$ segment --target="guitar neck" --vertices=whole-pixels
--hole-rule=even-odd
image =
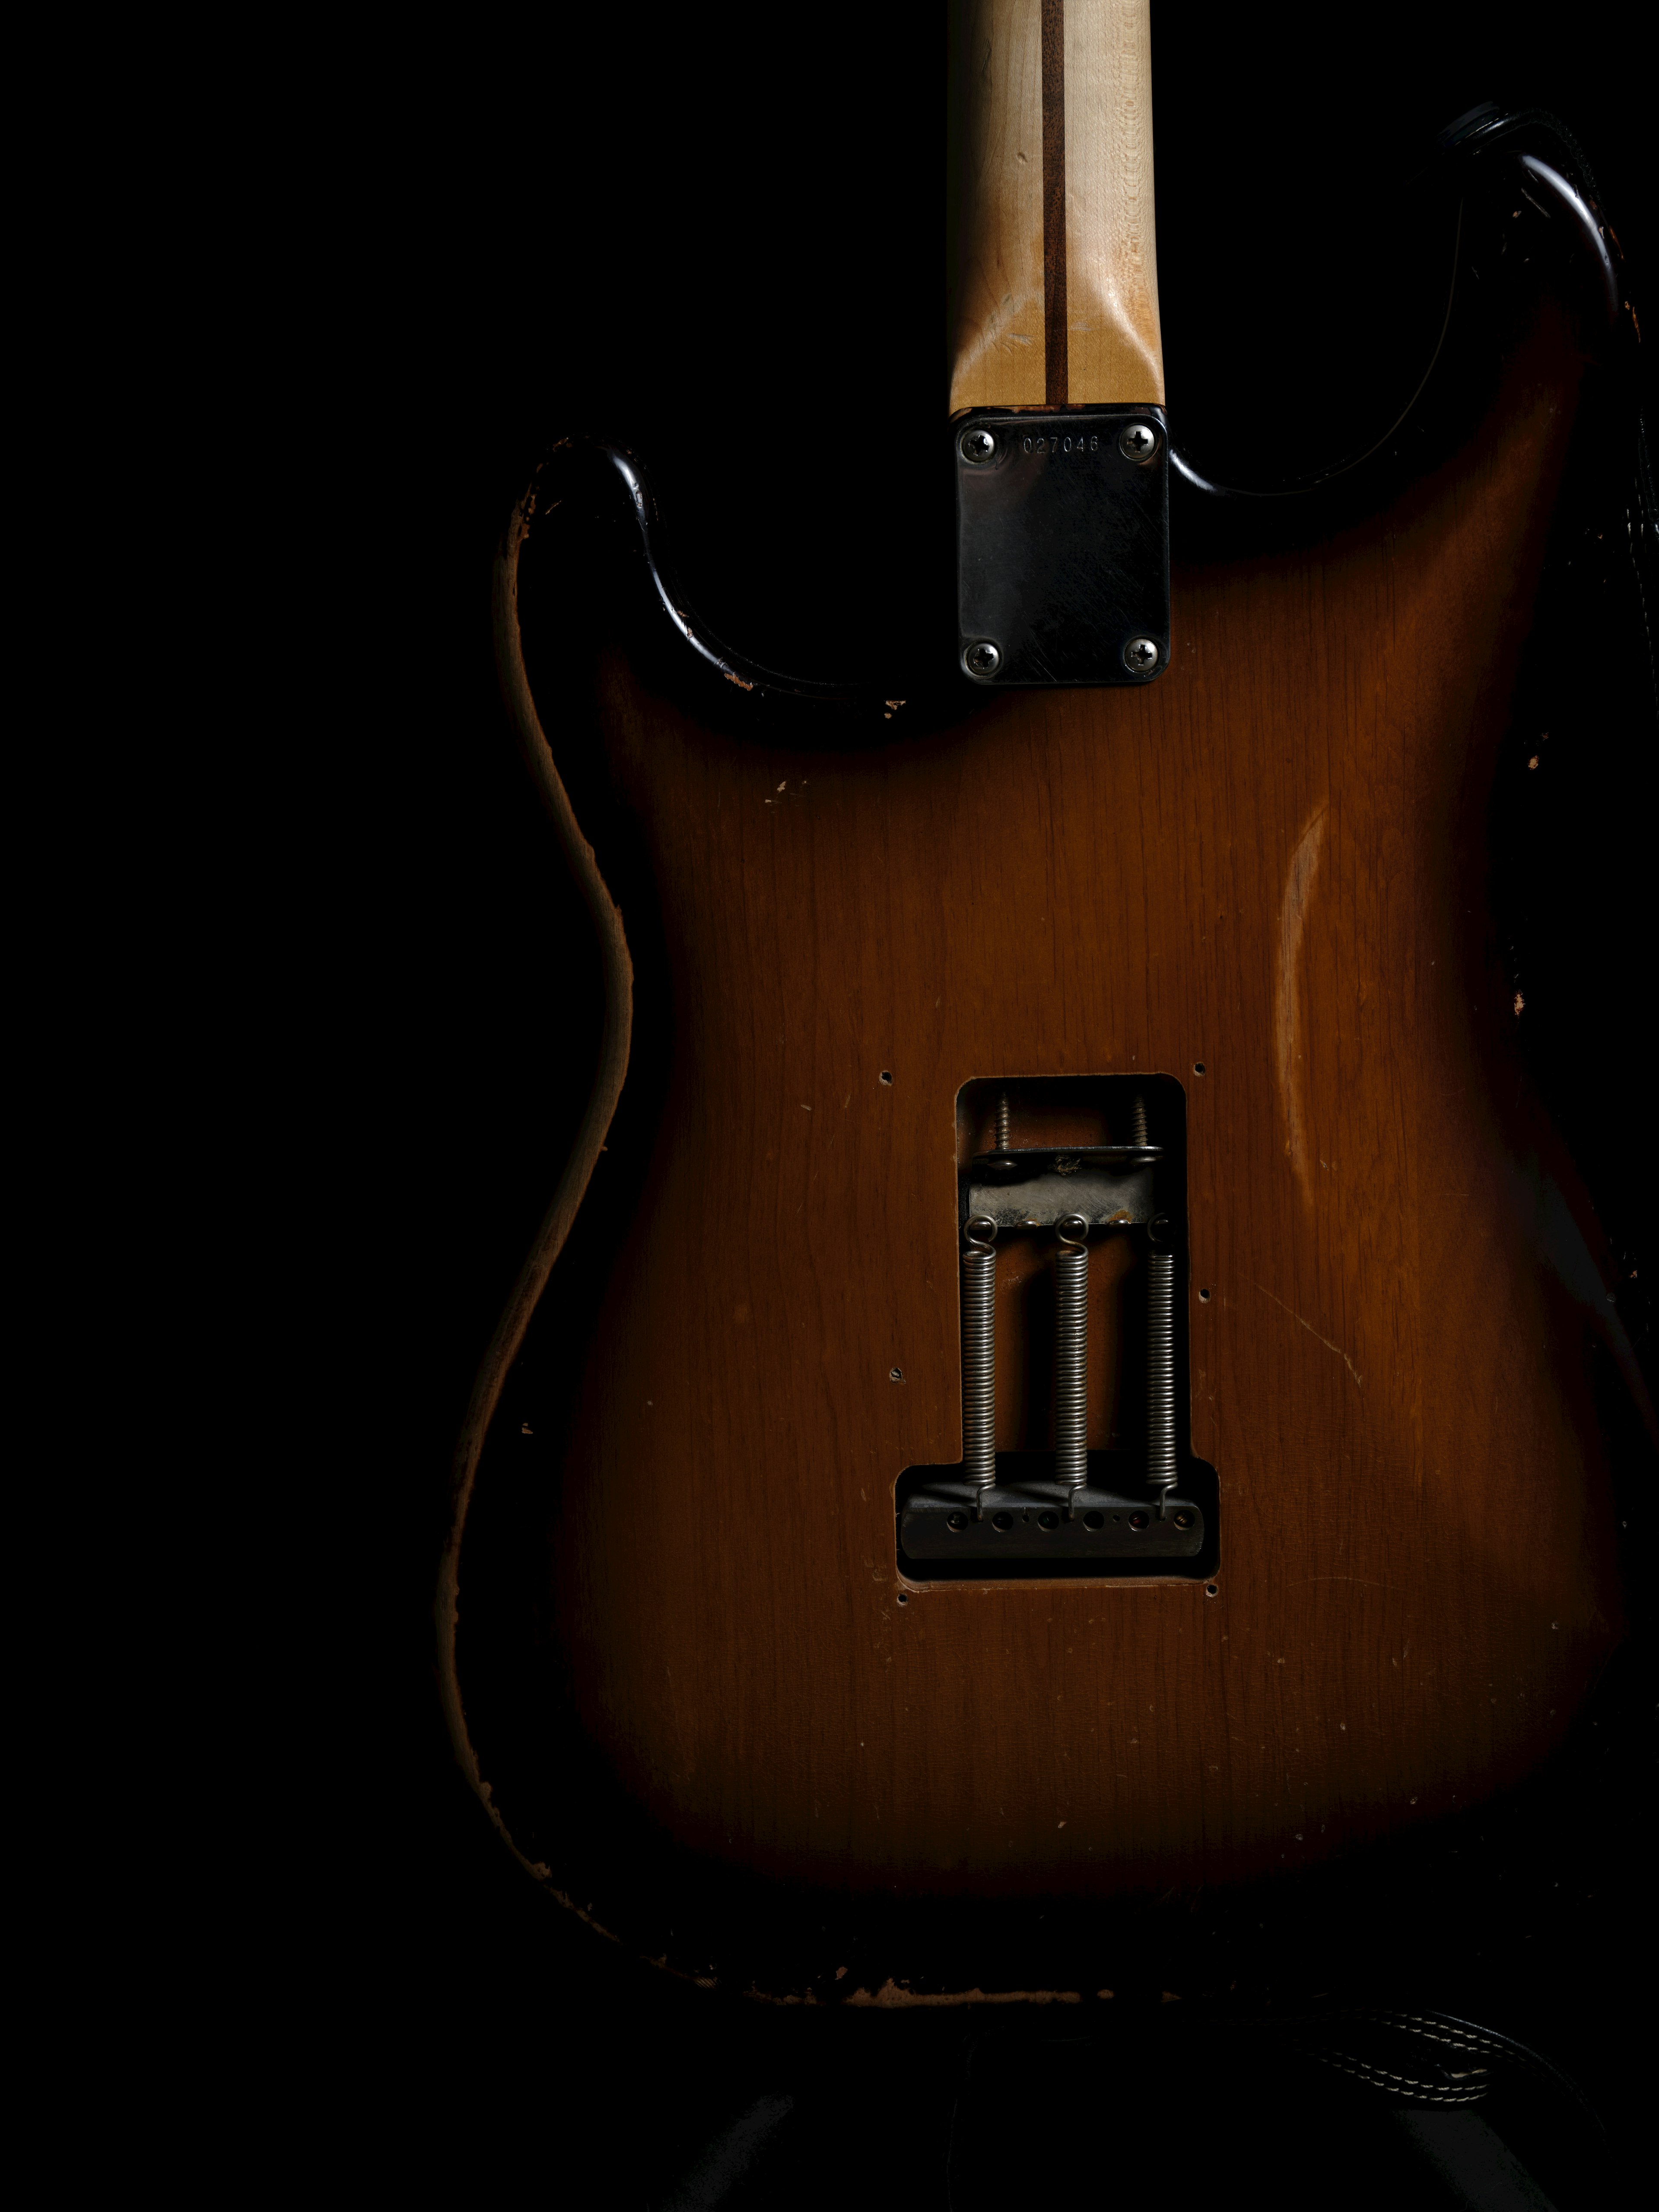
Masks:
[[[1161,405],[1164,394],[1155,254],[1150,0],[969,0],[965,22],[966,99],[960,191],[959,258],[951,358],[951,412],[974,407]]]

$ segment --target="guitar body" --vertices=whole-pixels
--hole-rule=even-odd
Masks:
[[[780,1998],[1069,1987],[1129,1937],[1156,1963],[1162,1920],[1433,1831],[1547,1764],[1622,1634],[1608,1466],[1589,1371],[1603,1319],[1595,1222],[1526,1081],[1490,895],[1489,814],[1586,368],[1577,325],[1549,298],[1534,304],[1422,444],[1310,526],[1176,533],[1172,656],[1157,684],[910,702],[850,729],[819,705],[759,702],[622,641],[602,658],[592,718],[526,619],[529,671],[552,753],[626,927],[639,977],[633,1064],[621,1111],[544,1249],[554,1284],[520,1353],[516,1322],[499,1340],[475,1416],[476,1503],[445,1594],[456,1635],[451,1720],[494,1815],[542,1880],[644,1956]],[[929,1579],[895,1545],[896,1484],[963,1455],[958,1206],[964,1086],[1066,1078],[1178,1085],[1186,1158],[1177,1401],[1182,1454],[1216,1470],[1214,1548],[1200,1574]]]

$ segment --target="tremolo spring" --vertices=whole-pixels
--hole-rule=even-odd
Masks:
[[[976,1519],[996,1479],[994,1438],[996,1224],[984,1216],[975,1216],[966,1223],[962,1261],[962,1287],[964,1459],[967,1479],[975,1488]]]
[[[1089,1259],[1086,1240],[1089,1226],[1082,1216],[1067,1215],[1055,1225],[1060,1248],[1055,1256],[1056,1307],[1054,1413],[1057,1481],[1073,1495],[1083,1489],[1087,1480],[1086,1425],[1086,1340]]]
[[[1170,1253],[1154,1250],[1147,1257],[1146,1476],[1150,1486],[1158,1492],[1159,1517],[1164,1500],[1176,1486],[1177,1477],[1175,1426],[1174,1324],[1174,1258]]]

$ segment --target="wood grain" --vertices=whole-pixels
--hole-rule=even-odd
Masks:
[[[968,86],[950,407],[1162,403],[1164,397],[1155,251],[1149,0],[974,0],[966,32]],[[1044,172],[1059,148],[1063,188],[1057,205],[1044,209]],[[1045,38],[1049,114],[1045,120]]]
[[[1065,0],[1065,112],[1066,115],[1067,398],[1070,404],[1162,404],[1165,397],[1158,292],[1155,238],[1150,0]]]
[[[975,0],[967,16],[968,92],[962,185],[957,310],[952,346],[950,411],[980,405],[1041,405],[1044,399],[1042,0]]]

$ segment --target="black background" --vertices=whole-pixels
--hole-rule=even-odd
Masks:
[[[842,672],[907,604],[904,450],[931,453],[944,407],[946,22],[936,7],[878,15],[495,15],[334,54],[301,89],[272,204],[272,332],[313,431],[299,469],[307,571],[290,592],[305,644],[275,779],[304,854],[284,894],[295,939],[295,1115],[327,1199],[307,1220],[314,1304],[293,1341],[331,1388],[302,1448],[325,1472],[303,1516],[310,1554],[291,1711],[295,1756],[264,1826],[284,1839],[253,1897],[250,1954],[302,1972],[302,2004],[286,2051],[300,2131],[326,2113],[361,2175],[599,2203],[643,2203],[683,2149],[746,2099],[835,2060],[787,2042],[796,2024],[665,1981],[615,1953],[539,1897],[499,1845],[451,1763],[433,1692],[431,1596],[449,1457],[476,1363],[550,1191],[592,1065],[594,1000],[589,952],[498,704],[488,628],[489,560],[508,510],[547,442],[573,427],[605,429],[651,457],[692,596],[738,645],[811,672]],[[1287,434],[1315,453],[1384,426],[1433,343],[1452,241],[1426,175],[1435,131],[1483,99],[1553,107],[1583,142],[1625,248],[1632,297],[1655,304],[1650,109],[1634,49],[1638,11],[1451,6],[1352,20],[1154,0],[1158,239],[1170,415],[1179,439],[1224,468]],[[1576,981],[1589,1082],[1629,1085],[1630,969],[1652,931],[1639,851],[1607,820],[1605,843],[1575,854],[1606,961]],[[1607,727],[1603,814],[1645,774],[1651,714],[1638,698]],[[893,426],[891,479],[849,482],[835,434],[848,410],[876,410]],[[869,2181],[938,2166],[927,2121],[870,2135]],[[1557,2056],[1589,2031],[1562,1998]],[[1637,1200],[1623,1227],[1632,1264],[1647,1214]],[[903,2063],[950,2070],[938,2039]]]

